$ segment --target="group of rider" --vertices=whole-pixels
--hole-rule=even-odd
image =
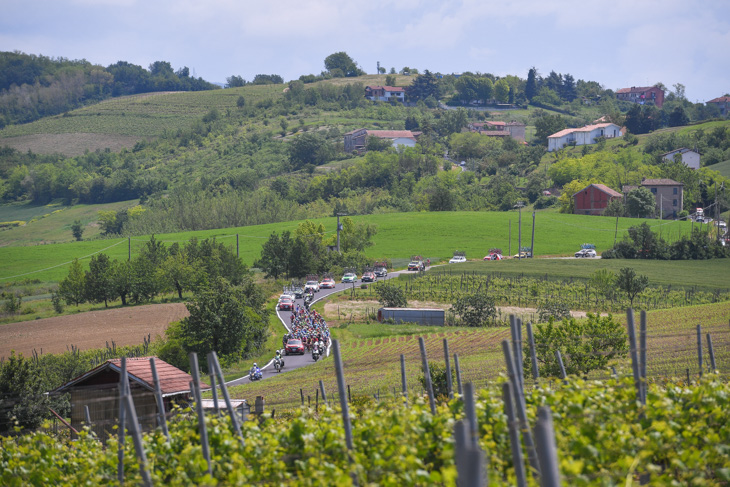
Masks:
[[[308,306],[300,306],[296,304],[290,318],[290,333],[285,334],[282,341],[282,347],[285,348],[287,342],[291,339],[300,339],[306,350],[322,355],[325,349],[329,345],[330,339],[330,331],[326,322],[321,315],[314,310],[310,310]],[[281,354],[281,350],[277,350],[274,360],[274,364],[283,367],[284,362]],[[255,362],[250,373],[253,375],[260,377],[261,373],[260,369]]]

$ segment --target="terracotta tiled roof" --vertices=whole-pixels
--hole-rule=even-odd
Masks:
[[[708,102],[705,103],[730,103],[730,97],[726,96],[722,96],[708,101]]]
[[[385,91],[394,92],[403,92],[405,91],[404,87],[381,86],[376,86],[370,85],[365,88],[368,89],[373,90],[377,90],[381,89]]]
[[[509,136],[510,132],[506,130],[482,130],[478,132],[482,135],[489,136]]]
[[[638,93],[645,92],[654,88],[657,88],[654,86],[651,86],[647,87],[639,87],[623,88],[616,91],[616,93]]]
[[[670,179],[644,179],[641,184],[643,186],[681,186],[684,184]]]
[[[189,384],[193,376],[155,357],[155,363],[162,393],[165,396],[190,392]],[[152,357],[126,358],[128,376],[132,381],[151,391],[155,390],[149,359]],[[69,388],[81,384],[90,378],[106,370],[111,370],[119,374],[121,370],[121,359],[112,359],[70,381],[53,391],[53,393],[66,392]],[[201,382],[201,388],[206,389],[211,386]]]

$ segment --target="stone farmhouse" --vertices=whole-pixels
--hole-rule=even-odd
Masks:
[[[712,105],[717,106],[720,111],[721,115],[727,117],[730,112],[730,96],[723,96],[711,100],[706,102],[706,105]]]

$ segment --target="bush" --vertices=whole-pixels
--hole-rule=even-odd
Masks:
[[[494,298],[483,293],[477,293],[458,297],[453,306],[454,310],[460,317],[464,325],[472,327],[483,326],[490,324],[495,324],[496,312],[496,308]]]
[[[574,318],[564,319],[558,325],[552,318],[547,324],[537,324],[535,335],[535,348],[539,371],[542,376],[560,376],[560,369],[555,354],[556,349],[560,351],[567,375],[586,374],[593,370],[604,369],[612,359],[625,356],[628,349],[627,340],[623,325],[617,321],[610,315],[603,317],[589,313],[585,319],[579,321]],[[531,374],[531,358],[528,353],[523,364],[525,374]]]
[[[557,205],[559,201],[557,197],[552,195],[550,196],[541,196],[536,199],[534,206],[535,209],[542,209],[550,207]]]
[[[401,287],[391,284],[383,282],[375,286],[375,292],[379,302],[385,307],[402,308],[407,307],[408,305],[405,292]]]
[[[3,307],[4,311],[9,314],[16,314],[21,310],[22,306],[22,297],[20,294],[16,294],[12,292],[3,292],[2,296],[5,300]]]
[[[561,320],[565,318],[570,318],[570,309],[563,301],[547,301],[538,309],[539,321],[542,322],[546,322],[551,319],[556,320]]]
[[[448,398],[448,387],[445,363],[443,364],[436,362],[429,362],[429,368],[434,396],[436,398]],[[422,368],[422,374],[419,378],[419,381],[424,390],[427,391],[427,386],[425,374]],[[455,369],[451,367],[452,390],[456,388]]]
[[[53,291],[51,295],[51,300],[53,307],[54,311],[59,314],[63,313],[64,309],[64,303],[62,298],[58,292],[57,291]]]

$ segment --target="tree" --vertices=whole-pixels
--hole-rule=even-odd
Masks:
[[[572,75],[566,73],[563,77],[563,82],[561,86],[560,93],[561,98],[571,103],[577,96],[575,81]]]
[[[108,301],[114,299],[115,295],[113,287],[111,271],[112,263],[106,254],[101,253],[92,257],[89,266],[89,270],[85,275],[85,296],[87,300],[93,303],[104,302],[106,308],[108,306]]]
[[[537,95],[538,90],[537,79],[537,69],[533,66],[528,72],[527,80],[525,87],[525,95],[527,99],[531,101],[533,97]]]
[[[417,101],[421,100],[425,100],[430,97],[438,99],[440,95],[440,92],[436,76],[428,70],[425,70],[423,74],[416,77],[411,84],[405,88],[406,94],[409,100]]]
[[[332,54],[326,57],[324,61],[325,69],[328,71],[334,76],[333,70],[339,69],[344,76],[351,77],[359,76],[365,74],[362,70],[358,68],[354,60],[345,52],[341,51]]]
[[[296,237],[289,251],[289,258],[288,267],[290,277],[298,278],[302,278],[315,271],[316,262],[314,260],[314,256],[305,242],[301,237]]]
[[[630,306],[633,307],[633,302],[636,296],[642,292],[649,285],[649,280],[647,276],[643,275],[637,275],[633,268],[626,267],[621,269],[615,280],[616,287],[625,293],[630,301]]]
[[[386,86],[389,86],[394,87],[396,84],[396,76],[393,74],[386,76],[385,81]]]
[[[332,156],[332,149],[322,135],[312,132],[308,132],[295,138],[288,144],[289,160],[294,169],[301,169],[308,164],[320,165],[330,160]]]
[[[241,95],[240,95],[237,100],[237,102],[236,104],[239,109],[244,107],[245,105],[245,98]]]
[[[110,269],[113,290],[115,296],[119,296],[123,306],[127,306],[127,297],[131,294],[133,285],[133,271],[131,262],[127,261],[120,261],[114,260]]]
[[[455,313],[458,314],[465,326],[475,327],[482,326],[493,323],[496,317],[496,308],[494,298],[484,293],[475,293],[466,295],[459,296],[453,306]]]
[[[668,124],[670,127],[674,127],[681,126],[689,124],[690,120],[687,114],[683,108],[679,106],[676,106],[669,116]]]
[[[651,191],[644,187],[638,187],[628,192],[626,196],[626,210],[628,214],[633,217],[642,218],[650,217],[654,213],[656,204],[655,198]]]
[[[537,324],[535,334],[535,352],[541,376],[559,376],[561,372],[555,354],[556,349],[560,352],[567,375],[586,374],[593,370],[605,369],[612,359],[625,356],[628,348],[623,326],[610,315],[601,316],[588,313],[586,319],[566,318],[557,323],[551,319],[545,324]],[[531,358],[528,353],[523,363],[525,374],[531,373]]]
[[[366,248],[373,245],[372,238],[377,232],[377,225],[365,223],[364,222],[356,223],[349,217],[344,217],[341,223],[343,228],[340,233],[340,245],[343,252],[357,251],[361,252]]]
[[[68,276],[61,281],[59,285],[59,293],[68,304],[74,304],[77,306],[86,301],[85,292],[85,276],[81,264],[78,259],[74,259],[69,270]]]
[[[289,253],[291,246],[291,241],[290,232],[286,231],[279,236],[277,233],[272,233],[267,241],[263,244],[260,256],[258,260],[254,262],[254,266],[259,268],[265,272],[267,278],[272,277],[276,279],[288,273],[289,259]]]
[[[256,74],[251,84],[257,85],[272,84],[283,84],[284,80],[280,75],[274,74],[266,75],[268,74]]]
[[[234,75],[231,76],[226,78],[226,83],[225,87],[228,88],[241,87],[246,85],[247,83],[245,79],[240,76]]]
[[[21,428],[38,428],[47,414],[49,405],[49,396],[45,393],[43,381],[44,377],[43,371],[37,366],[35,361],[26,359],[21,355],[17,355],[12,350],[10,356],[0,367],[0,434],[5,434],[11,432],[16,421]]]
[[[176,291],[180,300],[182,300],[184,291],[196,288],[196,284],[201,282],[201,274],[203,271],[200,267],[190,262],[186,252],[178,252],[167,256],[167,257],[161,264],[158,271],[162,282]]]
[[[402,287],[391,284],[387,282],[377,283],[375,287],[375,292],[378,299],[379,303],[385,307],[404,308],[408,306],[406,295],[404,290]]]
[[[553,115],[545,114],[535,120],[535,129],[536,129],[534,141],[538,144],[546,144],[549,136],[566,128],[566,123],[564,118],[557,114]]]
[[[71,228],[73,237],[78,241],[81,241],[84,229],[82,225],[80,220],[75,220],[72,225]]]
[[[250,353],[258,349],[267,338],[268,316],[262,305],[265,300],[262,292],[257,286],[250,284],[243,287],[235,287],[223,278],[217,278],[208,286],[196,291],[191,302],[185,303],[190,315],[182,320],[180,332],[185,349],[189,352],[195,352],[200,356],[205,356],[209,351],[214,351],[222,357]]]
[[[507,103],[509,100],[509,93],[510,87],[506,80],[500,78],[494,85],[494,98],[500,103]]]

